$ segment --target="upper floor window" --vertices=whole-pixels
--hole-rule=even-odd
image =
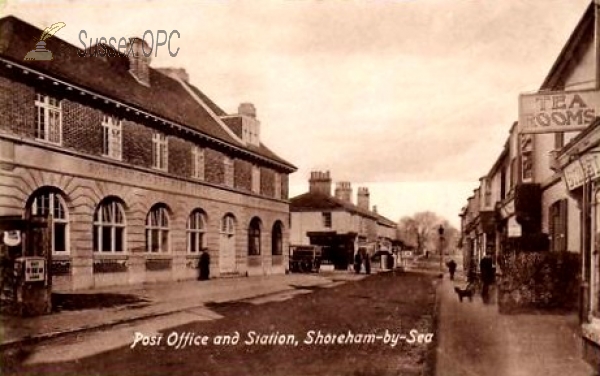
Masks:
[[[125,249],[125,242],[124,238],[125,228],[125,219],[123,207],[120,202],[114,199],[103,200],[94,213],[94,230],[93,239],[95,252],[123,252]]]
[[[153,156],[152,163],[152,167],[162,170],[167,170],[168,166],[168,147],[166,135],[158,132],[153,133],[152,156]]]
[[[120,160],[122,153],[122,125],[121,121],[114,117],[110,116],[104,116],[102,121],[103,137],[103,155],[112,158]]]
[[[36,94],[35,107],[36,105],[36,119],[35,138],[41,140],[60,145],[62,142],[62,110],[61,101],[55,98],[46,95]]]
[[[322,213],[323,227],[330,228],[332,227],[332,213],[330,212],[324,212]]]
[[[224,156],[224,184],[228,186],[233,186],[234,182],[234,164],[233,159],[227,156]]]
[[[256,166],[252,166],[252,192],[256,193],[260,193],[260,179],[261,181],[260,167]]]
[[[193,145],[192,150],[192,177],[194,178],[203,180],[204,178],[205,164],[205,160],[204,149]]]

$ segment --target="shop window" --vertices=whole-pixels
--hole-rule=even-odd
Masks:
[[[125,248],[125,218],[122,204],[114,198],[110,198],[101,202],[94,213],[93,232],[93,236],[94,252],[112,252],[117,253],[124,252]]]
[[[260,219],[255,217],[251,220],[248,231],[248,255],[252,256],[261,255],[261,223]]]
[[[195,209],[190,215],[188,219],[187,226],[187,251],[190,253],[197,253],[201,252],[205,245],[206,218],[205,213],[199,209]]]
[[[67,207],[60,193],[49,190],[41,190],[39,193],[35,194],[31,200],[27,211],[29,216],[36,216],[51,217],[52,221],[52,253],[58,255],[63,254],[67,254],[69,249],[68,226],[68,213],[65,208]]]
[[[272,233],[272,255],[283,255],[283,227],[282,222],[278,221],[274,223]]]
[[[153,206],[148,214],[146,221],[146,252],[153,253],[165,253],[169,252],[169,217],[167,207],[161,204]]]

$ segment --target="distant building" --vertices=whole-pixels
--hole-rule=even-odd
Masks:
[[[80,57],[83,51],[54,36],[45,42],[55,58],[49,61],[23,60],[43,31],[13,17],[0,19],[0,216],[26,217],[38,215],[52,217],[52,262],[53,286],[64,289],[77,289],[196,278],[198,259],[202,249],[207,247],[211,257],[211,276],[285,273],[289,228],[288,176],[297,168],[269,150],[260,140],[261,125],[252,104],[241,104],[237,114],[227,114],[191,83],[183,69],[158,70],[150,67],[150,57],[119,55],[107,45],[89,47],[97,56]],[[99,56],[97,51],[110,51],[110,56]]]
[[[369,209],[370,201],[368,187],[358,187],[356,206],[352,201],[352,188],[350,182],[337,182],[335,190],[335,196],[331,196],[332,186],[332,180],[329,172],[313,171],[309,181],[309,192],[292,198],[290,203],[291,219],[291,225],[290,244],[308,244],[324,246],[324,259],[332,263],[339,269],[346,269],[352,262],[354,255],[360,248],[364,248],[371,256],[378,250],[392,250],[392,243],[396,238],[396,223]]]

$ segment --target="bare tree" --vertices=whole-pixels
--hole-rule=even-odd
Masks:
[[[406,216],[400,219],[398,226],[398,236],[403,242],[416,248],[418,253],[422,254],[427,250],[438,250],[440,246],[440,241],[438,231],[440,224],[444,229],[444,237],[441,245],[446,253],[452,249],[459,233],[447,220],[430,211],[416,213],[411,217]]]

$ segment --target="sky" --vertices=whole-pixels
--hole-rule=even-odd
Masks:
[[[330,171],[333,181],[351,181],[354,197],[359,186],[367,186],[378,212],[393,220],[425,210],[434,211],[459,227],[459,212],[501,152],[512,123],[518,118],[518,94],[537,91],[591,0],[223,0],[201,1],[155,0],[135,1],[119,0],[0,0],[0,14],[16,16],[42,29],[60,20],[67,25],[55,35],[81,48],[80,33],[85,30],[88,39],[141,36],[147,30],[179,31],[171,40],[171,51],[180,50],[173,58],[165,46],[157,47],[150,66],[185,68],[192,82],[228,113],[235,113],[240,102],[254,103],[261,126],[261,141],[299,169],[290,178],[290,196],[306,193],[311,170]]]

